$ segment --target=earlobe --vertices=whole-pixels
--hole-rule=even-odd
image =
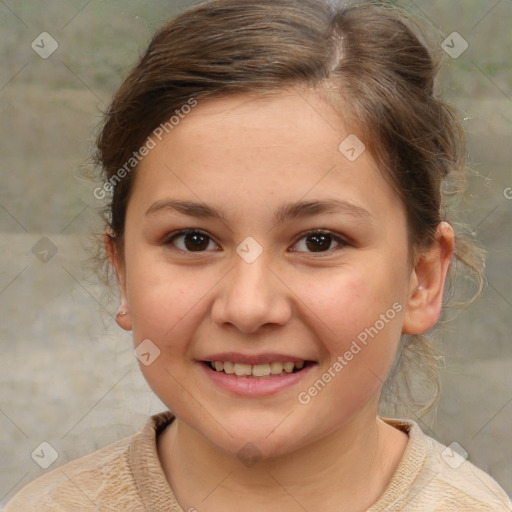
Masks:
[[[127,301],[125,281],[125,274],[124,265],[122,265],[119,257],[114,235],[111,230],[107,230],[104,235],[104,242],[106,251],[111,265],[115,272],[118,284],[121,304],[116,314],[116,323],[125,330],[130,331],[132,330],[132,325],[129,307]]]
[[[125,330],[130,331],[132,330],[131,318],[129,313],[129,309],[127,305],[123,303],[119,308],[116,314],[116,322],[119,326]]]
[[[455,237],[453,229],[449,223],[441,222],[438,227],[435,239],[431,247],[423,251],[419,256],[411,274],[409,294],[406,303],[406,310],[403,327],[403,334],[422,334],[434,327],[440,317],[445,283],[448,272],[454,252],[454,241]]]

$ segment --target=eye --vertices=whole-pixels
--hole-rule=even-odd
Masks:
[[[218,247],[209,236],[205,233],[196,229],[185,229],[166,237],[162,244],[167,245],[173,245],[177,247],[177,249],[187,252],[204,252],[211,244],[218,249]]]
[[[305,247],[306,252],[326,252],[332,250],[331,244],[334,242],[338,244],[338,250],[342,246],[346,246],[347,242],[340,237],[333,234],[327,231],[319,230],[314,230],[303,235],[295,245],[297,247],[301,247],[304,249],[293,249],[293,251],[304,252]]]

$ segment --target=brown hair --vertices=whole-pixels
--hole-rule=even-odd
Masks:
[[[113,195],[107,207],[108,225],[121,253],[126,209],[136,171],[122,173],[122,179],[113,180],[156,128],[193,99],[198,102],[235,93],[254,93],[269,94],[301,84],[314,88],[350,121],[350,129],[363,141],[402,200],[407,212],[411,248],[415,250],[430,245],[437,227],[444,218],[441,188],[442,181],[450,178],[460,185],[464,176],[464,137],[455,114],[435,95],[434,82],[438,67],[417,26],[402,12],[385,4],[373,2],[342,6],[327,0],[214,0],[196,6],[172,19],[156,33],[145,52],[119,88],[107,112],[97,143],[96,162],[102,167],[104,179],[113,184]],[[426,369],[429,383],[435,387],[434,398],[417,412],[425,412],[436,400],[438,385],[434,351],[427,336],[403,337],[399,358],[387,385],[388,401],[400,402],[398,391],[388,386],[392,381],[407,392],[409,401],[413,399],[401,362],[409,363],[419,356],[419,365]],[[456,261],[451,274],[462,264],[475,276],[480,291],[482,286],[482,255],[458,234],[456,242]]]

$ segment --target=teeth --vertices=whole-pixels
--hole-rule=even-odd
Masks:
[[[225,363],[224,361],[224,372],[227,374],[233,374],[235,373],[234,364],[231,362],[226,361]]]
[[[286,362],[283,366],[285,371],[288,373],[291,373],[293,371],[294,367],[294,363],[292,362]]]
[[[218,372],[224,371],[227,374],[234,374],[238,376],[248,376],[263,377],[271,375],[284,375],[292,373],[294,369],[301,370],[304,366],[304,361],[294,362],[275,362],[253,365],[239,363],[235,363],[227,361],[215,361],[211,363],[214,369]]]
[[[239,363],[235,363],[234,366],[234,370],[236,375],[239,376],[247,375],[251,375],[251,365]]]
[[[273,374],[278,374],[282,373],[283,369],[283,363],[279,362],[273,362],[271,363],[270,364],[270,372]]]
[[[252,375],[260,377],[262,376],[266,376],[270,374],[270,365],[268,364],[260,364],[256,365],[252,365]]]

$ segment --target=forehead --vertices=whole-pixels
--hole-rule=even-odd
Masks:
[[[333,194],[354,203],[367,203],[367,209],[387,209],[391,201],[396,203],[394,193],[383,178],[369,152],[364,150],[354,159],[364,146],[344,123],[338,113],[318,94],[310,90],[291,89],[266,96],[250,94],[235,95],[201,102],[170,131],[142,161],[136,173],[135,188],[132,195],[147,206],[154,202],[168,197],[185,198],[208,202],[234,202],[247,208],[300,199]]]
[[[266,95],[235,95],[207,101],[198,105],[164,141],[164,145],[168,144],[179,150],[194,147],[194,151],[187,155],[187,161],[221,158],[225,161],[234,161],[251,163],[257,168],[256,162],[249,160],[255,155],[266,161],[301,160],[306,152],[321,166],[332,162],[332,154],[325,151],[326,147],[337,148],[341,125],[335,111],[317,95],[312,92],[292,89]]]

